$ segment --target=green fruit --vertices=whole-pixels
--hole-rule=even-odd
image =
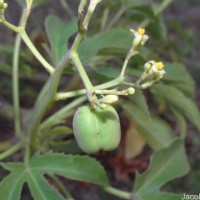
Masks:
[[[75,137],[76,140],[80,148],[86,153],[93,153],[97,152],[101,150],[108,151],[114,150],[118,145],[120,141],[121,135],[119,118],[117,113],[116,111],[112,106],[108,105],[106,108],[102,109],[99,108],[93,109],[89,106],[84,106],[79,108],[76,112],[73,119],[73,129]]]

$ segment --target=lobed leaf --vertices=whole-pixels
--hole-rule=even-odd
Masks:
[[[133,36],[129,30],[115,29],[111,29],[102,33],[96,34],[95,36],[88,38],[80,44],[79,48],[78,52],[79,51],[80,58],[83,63],[88,63],[88,61],[92,59],[100,50],[107,48],[119,48],[127,50],[131,47]]]
[[[180,199],[181,195],[178,194],[164,193],[159,192],[160,188],[164,185],[169,181],[187,174],[190,168],[187,159],[183,142],[180,140],[176,140],[168,147],[160,150],[155,153],[152,158],[151,161],[150,167],[145,172],[141,174],[137,174],[135,179],[134,188],[133,192],[142,200],[157,200],[161,199],[168,200],[172,200],[172,199],[176,200]]]
[[[105,187],[109,185],[108,179],[102,166],[95,160],[87,156],[77,156],[67,155],[56,153],[48,153],[44,155],[35,155],[30,161],[29,166],[26,166],[22,163],[1,163],[1,166],[5,169],[10,171],[10,173],[0,184],[0,195],[2,199],[11,200],[19,200],[22,188],[25,182],[27,182],[30,189],[31,193],[35,200],[65,200],[48,182],[44,177],[44,174],[53,173],[64,177],[69,179],[89,182],[101,186]]]
[[[53,59],[54,64],[56,65],[65,54],[67,52],[68,48],[68,47],[67,43],[71,35],[77,31],[77,23],[75,19],[67,23],[62,21],[61,19],[56,16],[52,15],[51,15],[49,16],[48,16],[45,22],[45,26],[48,37],[50,43],[51,51],[51,56]]]
[[[145,112],[146,115],[150,117],[150,115],[148,105],[145,97],[143,93],[140,89],[136,89],[134,95],[129,96],[129,100],[130,99],[134,102],[135,102],[136,105]]]
[[[187,125],[186,121],[184,117],[179,110],[178,111],[175,107],[171,106],[170,105],[170,110],[171,110],[175,118],[175,119],[180,131],[180,136],[183,140],[184,139],[186,138],[187,130]]]
[[[122,104],[123,109],[127,112],[136,124],[141,133],[151,147],[156,150],[169,146],[173,141],[175,137],[171,128],[166,122],[160,119],[156,118],[151,118],[140,108],[133,104],[128,102],[124,102],[123,106]]]
[[[193,99],[191,99],[184,95],[183,92],[176,88],[172,86],[161,84],[157,84],[159,85],[154,86],[154,92],[155,92],[160,96],[164,98],[169,104],[170,106],[171,104],[174,106],[179,110],[180,110],[183,115],[196,126],[197,129],[200,130],[200,113],[198,108]]]
[[[167,62],[169,63],[165,63],[165,68],[166,74],[163,79],[165,81],[170,81],[170,85],[171,84],[181,90],[189,96],[192,97],[194,97],[195,88],[195,84],[193,79],[190,75],[188,71],[186,69],[184,65],[177,63],[171,63]]]

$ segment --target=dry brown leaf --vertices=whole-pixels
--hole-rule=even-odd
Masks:
[[[128,159],[134,158],[141,153],[146,143],[145,139],[144,138],[140,133],[136,126],[133,122],[131,122],[126,134],[125,141],[125,158]]]

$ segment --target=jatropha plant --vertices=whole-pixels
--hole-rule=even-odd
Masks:
[[[180,194],[175,194],[158,191],[163,185],[174,178],[185,175],[189,169],[182,140],[171,136],[170,134],[165,137],[166,141],[153,141],[150,134],[150,146],[155,145],[155,153],[152,158],[150,168],[142,174],[137,174],[134,184],[134,188],[132,192],[126,192],[112,187],[109,182],[106,173],[100,163],[88,156],[62,153],[58,153],[51,145],[59,138],[61,143],[64,136],[73,132],[76,141],[82,152],[89,154],[93,154],[100,151],[111,151],[117,149],[120,142],[121,136],[120,120],[117,112],[114,107],[120,101],[124,110],[131,110],[133,105],[130,100],[123,101],[123,96],[134,98],[136,91],[148,88],[156,84],[167,75],[163,62],[151,60],[144,62],[143,71],[137,80],[131,79],[127,70],[129,64],[131,59],[140,53],[140,49],[144,47],[149,38],[144,28],[141,25],[137,30],[131,29],[132,37],[131,44],[118,76],[113,79],[95,86],[92,83],[84,67],[85,63],[83,62],[80,54],[82,42],[86,33],[90,29],[89,25],[96,8],[104,0],[90,0],[87,5],[87,0],[81,0],[78,8],[77,33],[73,43],[62,58],[54,66],[45,59],[36,48],[30,39],[26,32],[26,25],[33,6],[33,0],[26,0],[24,9],[19,26],[15,26],[7,21],[5,15],[8,5],[4,0],[0,0],[0,23],[17,33],[13,55],[13,94],[15,131],[16,135],[15,142],[11,147],[0,154],[0,160],[4,159],[14,154],[19,151],[23,152],[23,162],[2,162],[1,165],[4,169],[10,171],[10,174],[3,179],[0,185],[0,195],[3,200],[19,200],[24,183],[27,183],[32,195],[35,200],[54,200],[73,199],[67,190],[67,186],[55,175],[59,175],[69,179],[89,182],[97,185],[107,192],[119,198],[126,199],[154,200],[159,199],[180,199]],[[33,108],[29,114],[22,121],[19,102],[19,87],[18,78],[19,56],[21,40],[23,40],[31,52],[49,74],[49,78],[40,92]],[[72,64],[75,67],[84,85],[84,89],[80,89],[75,91],[59,92],[58,88],[61,76],[66,68]],[[44,118],[44,115],[54,102],[68,99],[73,98],[75,99],[49,117]],[[64,119],[72,116],[73,112],[73,131],[67,127],[59,126],[60,122]],[[132,3],[126,3],[122,2],[123,7]],[[48,175],[48,179],[44,177],[44,173]],[[57,191],[52,185],[57,185]],[[157,88],[156,86],[153,91],[156,92]],[[134,111],[130,114],[134,117]],[[152,123],[140,120],[144,123]],[[120,35],[125,32],[119,31]],[[85,55],[89,56],[86,50]],[[124,36],[131,37],[128,34]],[[83,44],[87,47],[87,43]],[[144,130],[148,132],[148,128]],[[50,183],[54,180],[54,184]],[[85,105],[80,105],[85,102]],[[76,111],[74,109],[78,107]]]

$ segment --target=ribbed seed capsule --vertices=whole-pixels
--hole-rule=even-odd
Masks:
[[[80,148],[86,153],[95,153],[101,150],[108,151],[114,150],[118,145],[120,141],[121,135],[119,118],[117,113],[113,107],[109,105],[104,109],[101,109],[97,107],[96,109],[92,110],[90,106],[84,106],[79,108],[76,112],[73,119],[73,129],[75,138]]]

